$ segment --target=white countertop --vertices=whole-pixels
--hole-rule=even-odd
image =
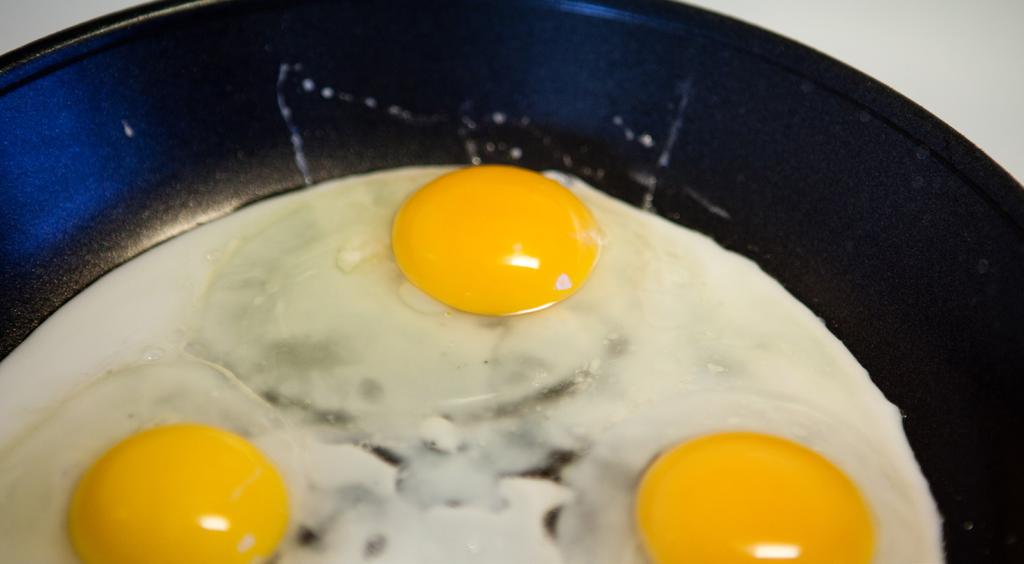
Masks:
[[[1016,178],[1024,182],[1024,0],[688,0],[692,4],[741,19],[789,37],[820,50],[884,82],[938,116],[982,148]],[[83,21],[137,4],[138,0],[0,0],[0,53]]]

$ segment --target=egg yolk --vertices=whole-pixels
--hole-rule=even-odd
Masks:
[[[776,562],[807,564],[869,564],[874,548],[874,531],[869,509],[851,480],[822,456],[798,444],[780,438],[754,433],[724,433],[699,438],[679,445],[658,458],[643,476],[636,497],[635,514],[638,530],[648,554],[654,564],[740,564]]]
[[[131,436],[110,449],[90,467],[77,484],[69,508],[69,530],[73,548],[84,564],[178,564],[185,563],[250,564],[271,556],[287,528],[288,502],[284,482],[276,469],[253,445],[237,435],[212,427],[193,424],[178,424],[154,428]]]
[[[535,172],[511,166],[486,165],[463,169],[440,177],[424,186],[405,201],[393,221],[392,246],[398,266],[411,283],[432,297],[458,310],[485,315],[507,315],[535,311],[564,299],[574,293],[587,279],[598,257],[600,244],[598,227],[590,212],[580,200],[562,185]]]

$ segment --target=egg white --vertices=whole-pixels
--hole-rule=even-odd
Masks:
[[[309,521],[316,530],[316,543],[304,544],[293,542],[282,549],[283,561],[290,563],[344,562],[349,563],[400,564],[414,562],[426,564],[453,564],[486,562],[496,564],[556,564],[562,561],[557,548],[547,535],[542,524],[543,516],[571,496],[567,489],[549,481],[515,477],[497,479],[494,485],[495,505],[459,505],[449,502],[422,504],[401,493],[397,485],[402,483],[400,472],[364,450],[350,445],[318,445],[314,449],[315,472],[314,491],[320,506],[311,510],[318,515]],[[465,472],[453,467],[440,476],[449,481],[466,478]]]
[[[11,437],[78,385],[155,349],[168,352],[153,364],[175,372],[182,357],[229,381],[240,410],[219,410],[223,398],[206,395],[172,416],[225,425],[280,417],[304,459],[294,485],[309,502],[295,509],[292,533],[282,547],[279,562],[410,562],[597,562],[593,546],[636,559],[630,500],[639,473],[660,448],[708,432],[740,428],[791,437],[827,455],[859,484],[881,526],[878,563],[941,562],[940,520],[902,430],[900,416],[849,353],[814,315],[750,261],[723,249],[706,237],[619,202],[567,175],[550,173],[587,203],[605,234],[601,258],[590,279],[571,299],[539,312],[504,319],[462,314],[430,299],[404,281],[389,252],[390,220],[406,195],[450,168],[429,167],[393,170],[335,181],[246,208],[162,245],[109,274],[63,308],[0,366],[0,438]],[[54,488],[50,505],[22,510],[54,523],[75,474],[97,451],[62,441],[59,430],[72,423],[60,408],[43,420],[47,438],[18,442],[38,455],[7,455],[5,466],[27,473],[51,450],[70,451],[63,490]],[[83,403],[76,417],[86,420],[142,390],[126,387]],[[75,329],[93,323],[106,307],[113,311],[101,335]],[[18,524],[0,519],[0,545],[18,536]],[[173,414],[149,403],[138,412],[153,421]],[[559,507],[556,535],[545,527]],[[51,527],[50,544],[61,545],[60,533]],[[134,427],[110,427],[108,436]]]

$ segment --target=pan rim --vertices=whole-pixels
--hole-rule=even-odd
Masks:
[[[756,58],[853,104],[924,149],[945,168],[965,182],[1024,237],[1024,186],[980,148],[934,114],[880,81],[811,47],[751,24],[701,8],[664,0],[522,0],[527,4],[575,15],[650,27],[669,33],[690,33]],[[76,62],[151,33],[159,33],[164,26],[183,23],[188,16],[204,15],[215,10],[243,9],[252,10],[285,9],[297,3],[293,0],[159,0],[130,8],[85,22],[30,43],[0,56],[0,97]],[[495,5],[500,0],[480,0]],[[299,0],[312,5],[318,0]]]

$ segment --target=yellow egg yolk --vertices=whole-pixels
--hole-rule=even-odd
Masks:
[[[76,486],[69,508],[69,531],[74,549],[84,564],[180,564],[184,563],[249,564],[271,556],[287,528],[288,500],[284,482],[275,467],[252,444],[232,433],[204,425],[178,424],[154,428],[131,436],[110,449],[87,470]]]
[[[485,315],[507,315],[535,311],[564,299],[574,293],[587,279],[598,257],[600,244],[598,226],[586,206],[573,194],[558,183],[535,172],[510,166],[487,165],[462,169],[442,176],[424,186],[406,200],[393,221],[392,246],[398,266],[411,283],[432,297],[458,310]]]
[[[874,551],[874,531],[869,509],[851,480],[822,456],[798,444],[780,438],[754,433],[725,433],[702,437],[679,445],[658,458],[643,476],[636,496],[635,513],[637,528],[653,564],[744,564],[774,562],[798,564],[868,564]]]

